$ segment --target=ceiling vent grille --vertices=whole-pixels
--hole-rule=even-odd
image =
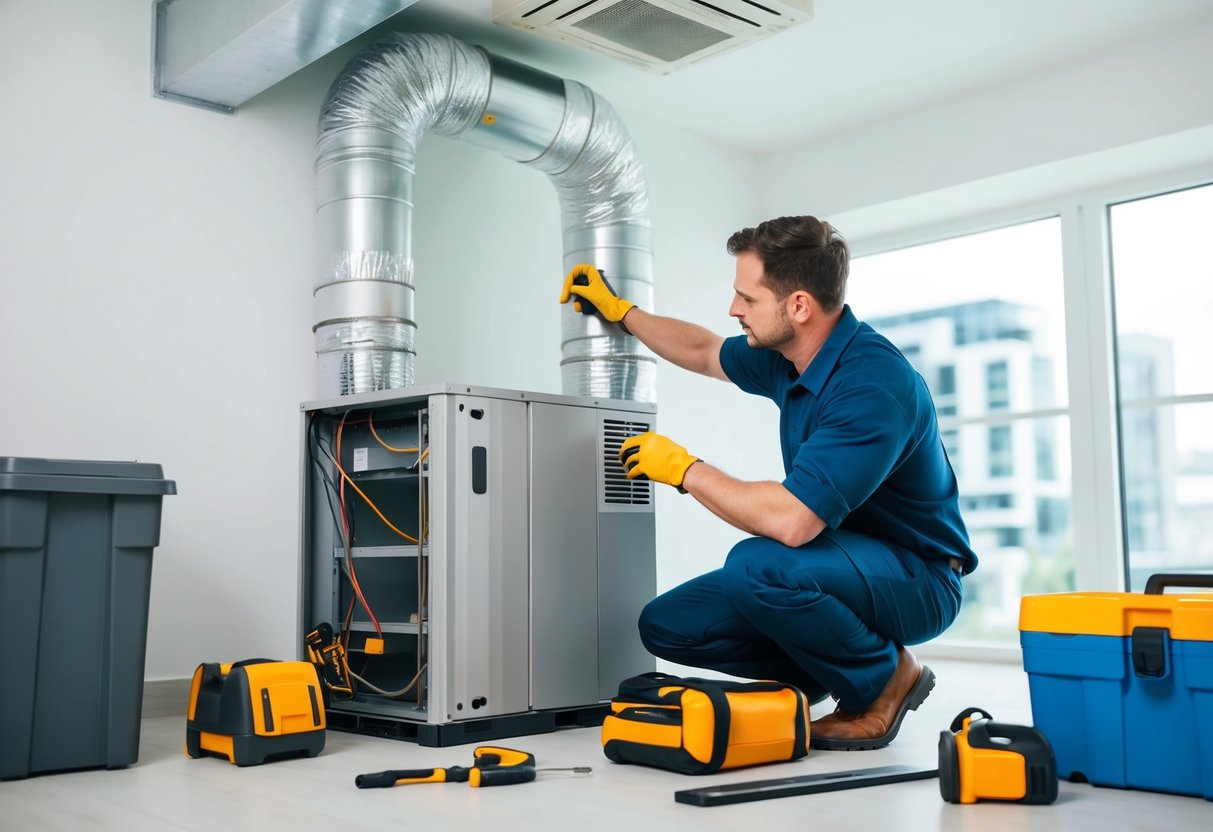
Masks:
[[[494,23],[511,26],[576,47],[595,51],[658,74],[666,74],[688,65],[721,54],[812,19],[812,0],[691,0],[493,0]]]
[[[619,505],[649,505],[652,500],[652,482],[646,479],[629,480],[619,458],[619,450],[625,440],[631,437],[651,430],[651,424],[641,422],[604,419],[602,424],[603,436],[602,448],[603,500],[606,504]]]

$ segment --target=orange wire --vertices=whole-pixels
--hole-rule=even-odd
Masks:
[[[386,443],[378,434],[374,426],[373,415],[368,415],[367,422],[372,435],[381,446],[390,451],[405,453],[403,452],[414,453],[420,449],[416,447],[408,448],[397,448]]]
[[[382,638],[383,634],[380,625],[361,588],[354,563],[352,531],[350,525],[344,497],[344,482],[349,479],[340,465],[340,451],[341,439],[348,410],[338,425],[335,444],[336,455],[334,462],[338,470],[343,476],[339,497],[343,520],[345,525],[346,565],[352,588],[365,609],[378,637]],[[366,499],[365,495],[350,481],[351,486]],[[378,510],[372,505],[378,515]]]
[[[336,465],[338,471],[344,479],[366,503],[379,518],[386,525],[394,532],[411,543],[415,544],[418,542],[416,538],[402,531],[389,521],[370,498],[363,492],[338,463]]]

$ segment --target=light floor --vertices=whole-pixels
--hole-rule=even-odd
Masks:
[[[400,741],[329,732],[325,751],[320,756],[240,769],[214,757],[194,760],[183,755],[184,717],[158,717],[143,721],[139,763],[124,770],[53,774],[0,783],[0,830],[123,830],[196,830],[200,832],[393,830],[609,830],[615,832],[686,829],[767,832],[802,830],[1083,830],[1213,830],[1213,803],[1202,799],[1062,783],[1058,802],[1044,807],[989,803],[962,806],[943,803],[934,780],[707,808],[674,803],[674,790],[895,764],[934,768],[939,734],[964,707],[981,706],[999,721],[1031,724],[1026,676],[1017,665],[935,660],[938,685],[921,710],[908,716],[895,743],[883,750],[862,752],[812,752],[801,761],[695,778],[657,770],[611,764],[601,753],[598,728],[578,729],[494,742],[534,752],[540,766],[592,765],[592,774],[541,773],[537,782],[508,787],[473,789],[464,784],[431,784],[362,791],[352,785],[356,774],[381,770],[470,763],[472,745],[435,749]]]

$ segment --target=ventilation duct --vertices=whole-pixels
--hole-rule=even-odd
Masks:
[[[635,0],[493,0],[494,22],[604,55],[658,74],[665,74],[711,57],[717,56],[812,19],[814,0]]]
[[[321,113],[317,151],[317,173],[320,276],[315,288],[315,336],[321,396],[329,397],[412,385],[415,348],[414,281],[411,235],[416,147],[427,130],[478,144],[547,173],[556,188],[562,212],[564,270],[585,261],[604,269],[617,292],[652,310],[652,251],[646,181],[633,143],[611,106],[587,87],[499,57],[444,35],[392,34],[379,41],[349,62],[332,86]],[[562,308],[562,393],[571,395],[654,402],[656,360],[632,337],[593,316],[576,314],[569,303]]]
[[[418,0],[341,0],[337,2],[310,0],[155,0],[153,44],[153,94],[159,97],[229,113],[254,96],[411,5]]]

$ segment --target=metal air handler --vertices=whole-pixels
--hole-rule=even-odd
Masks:
[[[625,438],[655,428],[655,404],[573,397],[442,383],[360,394],[302,405],[300,636],[323,620],[347,631],[351,670],[366,681],[352,700],[335,698],[328,706],[328,727],[443,746],[600,723],[619,680],[656,667],[637,637],[638,614],[655,593],[654,496],[652,482],[627,480],[616,454]],[[345,561],[350,553],[358,586],[376,618],[383,645],[365,605],[358,601]],[[353,528],[348,554],[341,526]]]

